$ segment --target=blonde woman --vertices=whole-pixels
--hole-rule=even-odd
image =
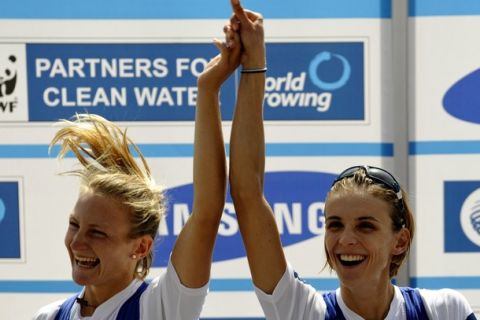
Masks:
[[[177,239],[166,272],[148,284],[144,281],[152,262],[152,250],[165,205],[161,190],[155,183],[147,163],[140,151],[119,127],[99,116],[86,114],[78,115],[74,121],[66,121],[53,139],[52,144],[61,143],[60,159],[69,151],[73,151],[81,165],[80,169],[68,173],[80,178],[80,190],[78,199],[70,215],[65,238],[65,245],[70,257],[73,281],[84,287],[81,292],[64,301],[58,301],[44,307],[35,315],[34,319],[88,319],[95,320],[136,319],[190,320],[198,319],[207,293],[213,249],[226,194],[226,161],[221,126],[218,96],[221,85],[239,64],[240,49],[238,36],[225,27],[227,42],[214,41],[221,53],[211,61],[198,79],[198,95],[195,125],[194,178],[194,197],[192,214]],[[139,164],[134,158],[129,147],[135,148],[140,160]]]

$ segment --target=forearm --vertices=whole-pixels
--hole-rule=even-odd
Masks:
[[[194,180],[194,194],[192,214],[179,235],[172,254],[172,262],[182,283],[188,287],[202,287],[209,279],[212,254],[215,240],[224,205],[226,190],[226,165],[225,152],[221,124],[217,90],[204,90],[200,85],[197,101],[195,128],[193,172]]]
[[[203,216],[197,218],[212,220],[214,221],[219,220],[224,206],[226,191],[226,160],[224,143],[221,122],[221,115],[219,105],[218,91],[204,89],[199,87],[197,102],[194,148],[193,177],[194,185],[194,196],[193,213],[201,212]]]
[[[265,158],[265,150],[263,120],[263,102],[265,79],[265,73],[255,73],[253,74],[243,74],[240,83],[236,111],[231,134],[230,157],[230,179],[232,195],[241,232],[246,250],[254,284],[264,292],[271,293],[285,271],[286,264],[277,227],[270,207],[264,198],[263,194]]]
[[[195,125],[193,173],[194,195],[192,213],[177,239],[172,255],[172,262],[182,283],[188,287],[199,287],[204,285],[209,279],[212,256],[215,240],[223,211],[226,193],[226,160],[219,104],[219,92],[222,85],[239,65],[241,53],[240,36],[227,25],[224,29],[227,43],[214,39],[214,43],[220,53],[209,61],[197,81],[198,89]]]
[[[231,135],[230,152],[230,178],[233,184],[232,187],[237,188],[239,192],[244,191],[258,195],[263,195],[263,184],[265,161],[265,150],[263,120],[263,101],[265,81],[265,74],[259,73],[254,74],[243,74],[240,81],[237,101]]]

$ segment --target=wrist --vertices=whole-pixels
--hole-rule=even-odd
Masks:
[[[262,54],[252,55],[246,55],[246,56],[242,62],[242,65],[243,69],[258,69],[265,68],[266,66],[266,60],[265,55],[263,52]]]
[[[253,70],[266,69],[267,67],[266,63],[264,60],[263,62],[249,63],[243,63],[242,66],[242,70]]]
[[[221,85],[216,83],[206,82],[198,81],[197,83],[197,87],[198,93],[196,94],[209,95],[218,95],[220,91]]]
[[[266,73],[267,69],[267,67],[263,67],[265,68],[243,68],[241,71],[242,74],[247,74],[262,73]]]

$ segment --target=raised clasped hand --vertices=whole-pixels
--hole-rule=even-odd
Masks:
[[[255,68],[265,68],[265,46],[264,39],[263,16],[259,13],[248,10],[243,8],[239,0],[230,0],[233,12],[233,13],[230,19],[230,24],[232,29],[240,34],[240,39],[242,46],[242,50],[241,63],[243,67],[248,69]]]
[[[209,61],[204,70],[198,79],[198,86],[204,88],[209,88],[218,91],[223,83],[240,64],[241,48],[240,38],[238,32],[234,31],[231,25],[226,25],[223,30],[225,34],[225,41],[220,41],[218,38],[213,40],[216,47],[219,49],[220,53]]]

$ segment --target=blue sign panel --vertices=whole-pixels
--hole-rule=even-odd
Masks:
[[[336,175],[331,174],[314,172],[272,172],[265,175],[265,196],[272,208],[281,235],[281,239],[284,246],[292,245],[324,234],[324,200]],[[167,190],[168,208],[166,219],[166,223],[161,226],[159,239],[156,243],[154,266],[159,267],[166,266],[175,241],[183,226],[191,213],[193,196],[193,184],[189,184]],[[246,256],[235,214],[235,210],[229,192],[220,225],[213,258],[214,262],[229,260]]]
[[[445,203],[444,210],[445,252],[480,252],[480,181],[446,181],[444,184],[444,199]]]
[[[480,123],[480,95],[478,95],[478,89],[480,85],[480,68],[463,77],[451,86],[446,93],[443,99],[443,107],[452,116],[465,121],[476,123]]]
[[[101,115],[111,120],[140,121],[194,120],[197,89],[196,84],[197,76],[201,73],[211,57],[217,54],[217,50],[212,44],[27,44],[28,85],[29,91],[29,121],[54,121],[60,118],[69,118],[77,112],[87,112]],[[225,96],[229,97],[234,94],[233,81],[228,81],[224,86]]]
[[[364,49],[363,42],[326,43],[276,43],[267,45],[268,76],[266,82],[265,111],[265,119],[270,120],[365,120]]]
[[[19,186],[18,182],[8,181],[0,181],[0,244],[0,259],[4,259],[21,258],[20,220],[19,199]]]
[[[196,80],[211,57],[217,54],[217,49],[211,44],[27,44],[27,61],[29,112],[29,121],[54,121],[84,112],[99,114],[110,120],[125,121],[194,121],[197,93]],[[360,42],[333,43],[276,43],[267,45],[268,72],[266,81],[265,120],[365,120],[364,73],[364,44]],[[239,71],[222,86],[221,101],[223,120],[232,120]]]

